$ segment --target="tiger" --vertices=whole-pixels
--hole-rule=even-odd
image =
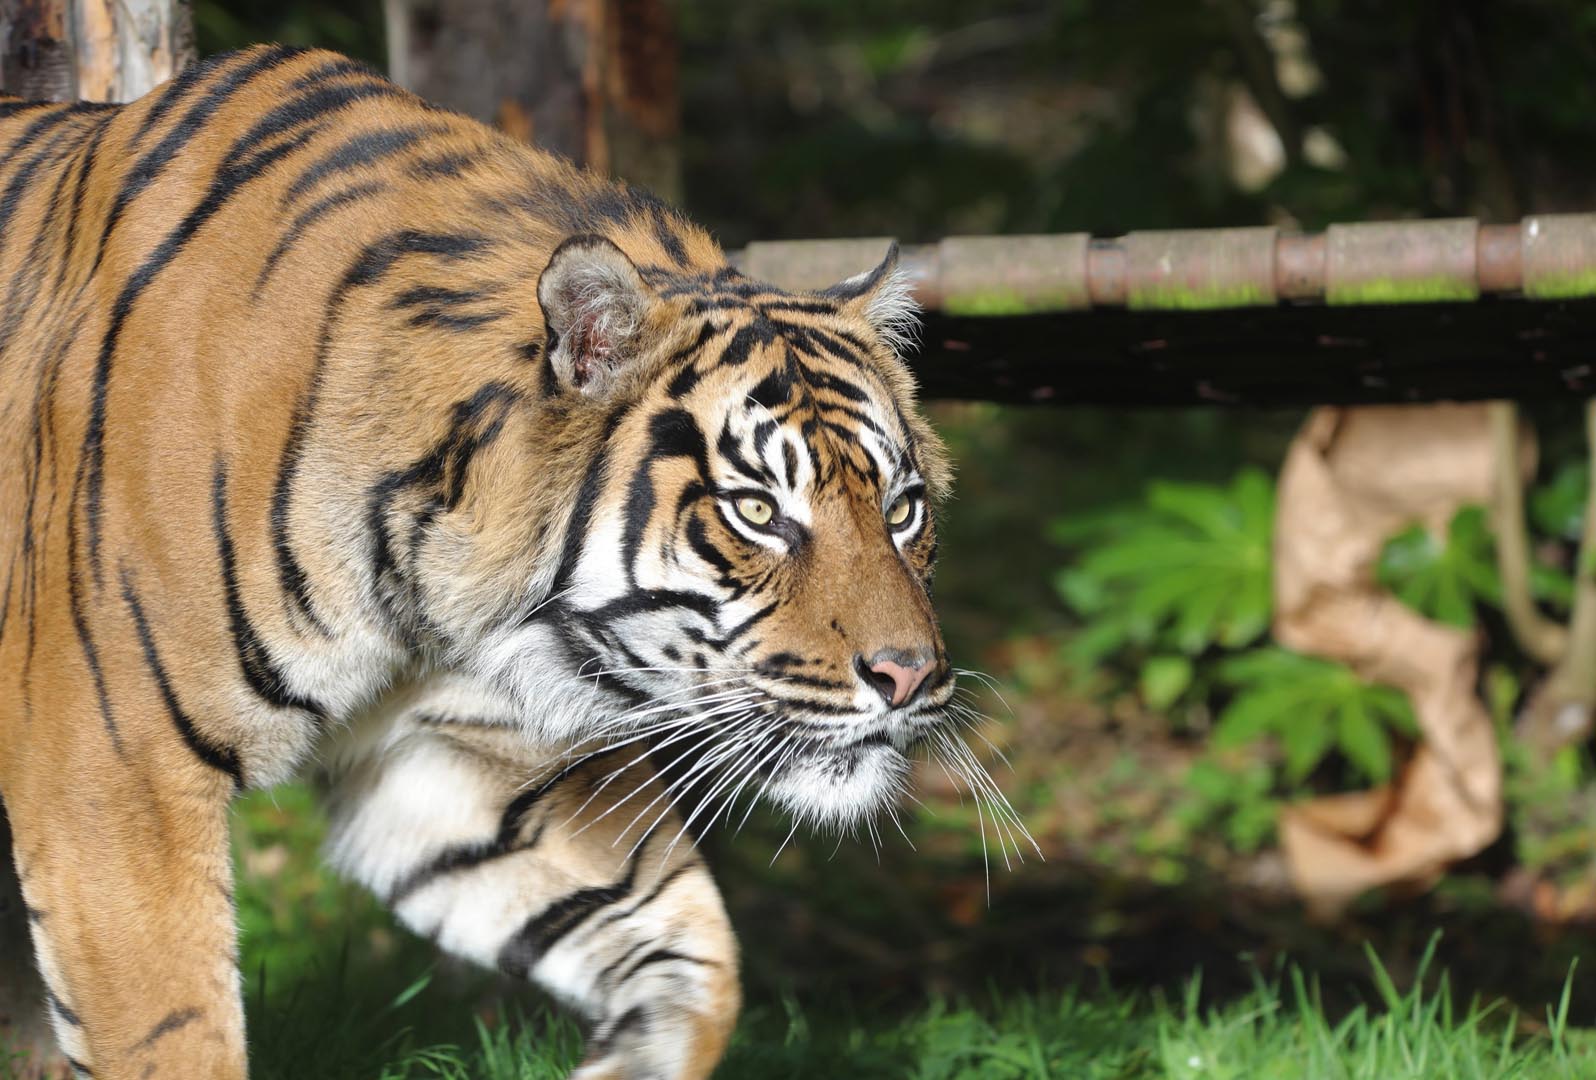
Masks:
[[[918,312],[895,245],[880,264],[821,291],[787,291],[740,274],[709,234],[662,201],[419,99],[363,64],[327,51],[262,46],[209,58],[128,105],[0,100],[0,800],[1,1009],[13,1040],[98,1080],[230,1080],[248,1075],[228,810],[236,794],[312,777],[326,800],[326,861],[447,953],[536,984],[584,1023],[579,1078],[705,1078],[723,1055],[740,1009],[738,945],[696,837],[754,798],[811,828],[854,828],[895,804],[917,748],[956,736],[953,670],[931,605],[937,511],[952,483],[949,455],[919,408],[907,359]]]

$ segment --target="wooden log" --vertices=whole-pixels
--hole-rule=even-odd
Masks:
[[[393,78],[422,96],[482,120],[596,170],[615,175],[673,201],[680,197],[679,121],[675,24],[667,0],[528,0],[514,4],[497,0],[384,0]]]
[[[188,4],[174,0],[73,0],[78,99],[97,101],[131,101],[178,74],[194,60],[193,30]]]
[[[0,0],[0,88],[14,95],[34,99],[110,101],[130,101],[171,78],[193,61],[193,31],[188,5],[180,0]]]
[[[31,99],[67,100],[75,97],[76,77],[71,37],[69,4],[62,0],[4,0],[0,7],[0,89],[11,95]]]

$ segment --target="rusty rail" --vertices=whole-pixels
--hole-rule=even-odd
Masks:
[[[922,306],[952,316],[1001,316],[1118,308],[1140,311],[1183,311],[1267,307],[1283,303],[1320,302],[1332,306],[1473,301],[1484,295],[1516,295],[1533,301],[1596,297],[1596,213],[1527,216],[1519,225],[1485,225],[1465,219],[1332,225],[1323,234],[1292,234],[1272,227],[1134,232],[1111,240],[1082,234],[958,237],[904,249],[903,260]],[[889,238],[757,242],[733,256],[746,273],[793,288],[820,288],[876,262]]]

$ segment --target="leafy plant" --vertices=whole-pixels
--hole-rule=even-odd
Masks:
[[[1236,755],[1217,753],[1200,758],[1191,765],[1184,778],[1185,797],[1174,811],[1182,827],[1191,833],[1208,826],[1218,826],[1230,848],[1243,853],[1254,852],[1273,836],[1280,800],[1275,796],[1276,780],[1275,769],[1264,759],[1252,755],[1245,761],[1232,760]]]
[[[1501,584],[1494,559],[1494,543],[1482,507],[1465,507],[1453,515],[1444,538],[1417,524],[1392,537],[1384,547],[1377,568],[1377,579],[1403,602],[1428,617],[1453,626],[1466,627],[1474,625],[1477,604],[1501,605]]]
[[[1444,538],[1417,524],[1388,539],[1377,565],[1377,579],[1407,605],[1428,618],[1465,629],[1476,624],[1479,607],[1501,608],[1502,586],[1496,561],[1494,538],[1484,508],[1469,505],[1454,513]],[[1558,538],[1578,535],[1584,511],[1584,468],[1577,466],[1560,470],[1552,482],[1531,494],[1531,520],[1536,526]],[[1565,572],[1536,560],[1530,567],[1531,594],[1559,610],[1566,610],[1572,598],[1572,583]]]
[[[1408,697],[1394,688],[1367,682],[1343,665],[1275,648],[1262,648],[1224,661],[1219,668],[1220,679],[1238,690],[1218,719],[1212,743],[1222,749],[1240,746],[1270,735],[1281,745],[1285,778],[1293,785],[1304,781],[1332,751],[1338,752],[1363,776],[1376,783],[1388,781],[1393,768],[1392,734],[1415,737],[1416,725]]]
[[[1530,521],[1534,527],[1552,537],[1567,541],[1577,540],[1582,530],[1589,480],[1589,466],[1582,460],[1571,460],[1555,471],[1549,481],[1531,492],[1528,500]]]
[[[1115,654],[1132,654],[1139,669],[1138,684],[1149,707],[1168,709],[1198,681],[1193,659],[1214,645],[1234,650],[1256,641],[1268,626],[1271,607],[1271,548],[1274,501],[1272,481],[1262,470],[1243,469],[1228,486],[1159,482],[1148,485],[1141,503],[1091,517],[1054,521],[1050,534],[1056,542],[1085,548],[1077,563],[1057,573],[1054,584],[1063,600],[1085,620],[1084,630],[1065,647],[1064,658],[1078,670],[1091,670]]]

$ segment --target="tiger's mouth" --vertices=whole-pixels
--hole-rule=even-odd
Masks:
[[[795,734],[795,749],[773,765],[764,787],[768,800],[801,823],[820,828],[849,827],[891,810],[909,787],[913,758],[937,739],[949,737],[951,719],[938,708],[924,708],[911,717],[892,716],[869,725],[866,731],[845,734],[825,727],[818,731]]]

